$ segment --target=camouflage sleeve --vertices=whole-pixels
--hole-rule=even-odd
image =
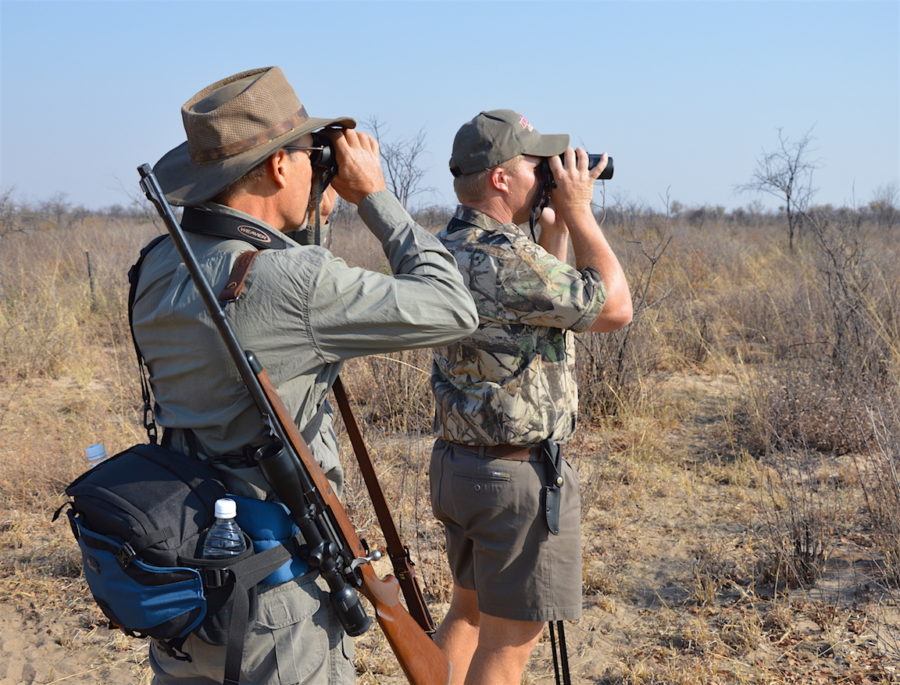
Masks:
[[[479,246],[485,250],[484,261],[492,264],[478,264],[480,258],[472,259],[469,285],[473,292],[481,317],[498,324],[516,323],[570,330],[577,332],[587,329],[600,313],[606,298],[605,288],[599,273],[590,267],[580,271],[558,259],[533,242],[523,237],[504,245]],[[493,296],[486,292],[486,270],[494,271]]]

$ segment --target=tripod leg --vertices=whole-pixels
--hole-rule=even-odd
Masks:
[[[570,675],[566,642],[564,628],[564,623],[560,619],[557,624],[559,634],[560,650],[562,665],[563,681],[564,685],[571,685]],[[554,662],[556,656],[554,647]],[[558,674],[557,676],[557,682],[559,682]]]
[[[548,621],[548,625],[552,649],[553,662],[556,685],[561,685],[560,674],[560,668],[559,664],[557,646],[555,634],[554,625],[552,621]]]

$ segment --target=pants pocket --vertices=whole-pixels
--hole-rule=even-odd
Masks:
[[[317,575],[310,574],[260,593],[258,617],[252,634],[245,646],[245,673],[249,682],[275,682],[285,685],[297,683],[320,683],[324,685],[329,682],[329,653],[336,648],[340,653],[342,633],[330,618],[331,608],[327,593],[319,586]]]

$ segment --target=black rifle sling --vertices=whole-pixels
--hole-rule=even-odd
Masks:
[[[332,388],[338,405],[362,475],[367,487],[375,512],[384,535],[388,554],[392,562],[394,573],[400,583],[409,612],[416,620],[426,633],[433,634],[435,627],[416,578],[408,548],[403,543],[392,516],[360,430],[350,407],[349,400],[341,380],[337,377]]]

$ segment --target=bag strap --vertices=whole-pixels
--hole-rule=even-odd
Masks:
[[[137,359],[143,404],[143,423],[150,442],[156,445],[158,436],[157,428],[152,407],[147,368],[143,357],[134,334],[133,309],[141,267],[146,255],[170,235],[166,234],[158,236],[152,240],[141,250],[137,261],[131,267],[128,272],[128,277],[130,285],[128,299],[128,310],[129,328]]]
[[[240,679],[244,641],[249,626],[250,614],[250,594],[257,584],[294,555],[288,545],[297,551],[299,547],[295,536],[287,545],[281,544],[259,553],[254,554],[231,565],[228,569],[234,576],[234,586],[231,594],[233,604],[226,642],[226,653],[223,685],[239,685]]]
[[[170,236],[166,234],[154,238],[141,250],[137,260],[128,271],[129,291],[127,306],[128,310],[129,328],[138,363],[143,405],[143,423],[150,442],[156,445],[158,438],[158,431],[152,406],[149,378],[149,374],[144,357],[138,345],[134,332],[134,319],[133,312],[140,272],[144,259],[157,245]],[[249,250],[242,253],[236,261],[230,273],[225,287],[218,297],[223,304],[234,301],[242,294],[246,280],[255,259],[259,254],[259,250]],[[196,442],[193,434],[189,430],[188,442]],[[192,457],[197,455],[196,446],[192,445]]]
[[[249,250],[240,254],[235,262],[227,280],[226,285],[218,296],[218,301],[224,305],[234,301],[242,294],[245,285],[246,279],[252,267],[253,262],[260,253],[258,250]]]

